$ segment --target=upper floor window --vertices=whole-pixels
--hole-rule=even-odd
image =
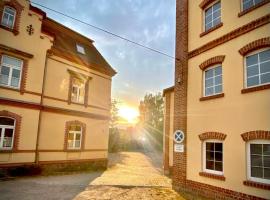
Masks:
[[[15,124],[15,120],[11,118],[5,117],[1,117],[0,115],[0,149],[5,150],[12,149],[13,145],[14,135]]]
[[[82,126],[74,124],[75,125],[71,125],[69,126],[68,139],[68,149],[79,149],[81,148],[82,132]]]
[[[245,57],[246,69],[246,87],[251,87],[268,84],[270,83],[270,49],[265,49],[267,50],[260,51],[252,54]]]
[[[248,169],[248,178],[253,181],[265,183],[269,184],[270,182],[270,141],[264,140],[256,140],[248,143],[247,151]]]
[[[216,66],[215,66],[204,71],[204,96],[209,96],[218,94],[222,93],[223,88],[222,87],[222,66],[220,65]]]
[[[4,55],[2,57],[0,69],[0,85],[11,87],[18,88],[20,87],[21,75],[22,68],[23,62],[22,60],[12,57]]]
[[[243,11],[248,9],[264,1],[265,0],[242,0],[242,7]]]
[[[72,84],[71,97],[71,101],[75,103],[84,103],[85,93],[85,85],[84,81],[83,81],[79,79],[74,77],[73,80]]]
[[[205,8],[204,15],[204,27],[205,31],[206,31],[216,26],[221,23],[221,4],[219,0],[218,2],[214,4],[206,9]]]
[[[203,143],[203,170],[206,172],[221,175],[223,174],[223,145],[222,141],[214,140],[208,140]]]
[[[78,44],[76,44],[77,50],[77,52],[84,54],[85,54],[85,50],[83,46]]]
[[[15,9],[8,6],[5,6],[3,12],[1,23],[2,25],[11,29],[13,29],[15,22],[16,15],[16,11]]]

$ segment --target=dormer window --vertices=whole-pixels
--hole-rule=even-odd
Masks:
[[[83,46],[79,44],[76,44],[77,49],[77,53],[78,52],[82,54],[85,54],[85,50]]]
[[[1,23],[4,26],[10,29],[13,29],[14,27],[16,14],[16,10],[14,8],[7,6],[5,6],[3,12]]]

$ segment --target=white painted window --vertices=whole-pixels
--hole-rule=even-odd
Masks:
[[[15,20],[16,14],[16,10],[8,6],[5,6],[3,12],[1,23],[2,25],[11,29],[15,28],[14,27]]]
[[[221,23],[221,2],[219,1],[211,5],[209,6],[211,7],[206,8],[204,12],[204,30],[206,31],[210,29]]]
[[[81,147],[82,131],[82,127],[78,125],[72,125],[69,127],[68,138],[68,149],[80,149]]]
[[[248,55],[245,58],[246,79],[246,88],[248,88],[262,85],[269,84],[270,82],[270,49],[264,49]]]
[[[264,0],[242,0],[242,9],[243,11],[248,9],[262,2]]]
[[[3,150],[7,150],[12,149],[13,145],[14,135],[15,125],[15,121],[14,119],[0,116],[0,149]]]
[[[77,52],[84,54],[85,54],[85,50],[83,46],[79,44],[76,44],[77,50]]]
[[[205,140],[203,144],[203,171],[209,173],[220,175],[223,175],[223,142],[222,142],[218,140]]]
[[[247,157],[248,175],[248,179],[252,181],[270,184],[270,141],[264,140],[253,140],[255,141],[248,142],[247,145]]]
[[[222,67],[221,65],[217,65],[207,69],[207,70],[204,71],[204,96],[210,96],[222,93],[223,89],[222,84]]]
[[[4,55],[2,57],[0,69],[0,85],[5,86],[16,88],[19,88],[20,86],[21,78],[21,74],[23,63],[23,61],[19,59]]]
[[[71,95],[71,101],[75,103],[84,103],[85,91],[85,83],[82,81],[78,79],[74,78],[73,81]]]

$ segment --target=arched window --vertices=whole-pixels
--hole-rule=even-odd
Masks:
[[[0,149],[5,150],[7,150],[12,149],[13,145],[14,137],[15,126],[16,120],[12,118],[1,116],[0,117]]]
[[[13,8],[9,6],[5,6],[3,12],[1,23],[4,26],[8,28],[13,29],[14,27],[16,16],[16,10]]]

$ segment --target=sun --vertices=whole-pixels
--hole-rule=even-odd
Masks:
[[[136,124],[138,121],[139,111],[136,109],[132,107],[128,106],[124,105],[126,106],[121,106],[119,109],[119,116],[121,117],[129,123]]]

